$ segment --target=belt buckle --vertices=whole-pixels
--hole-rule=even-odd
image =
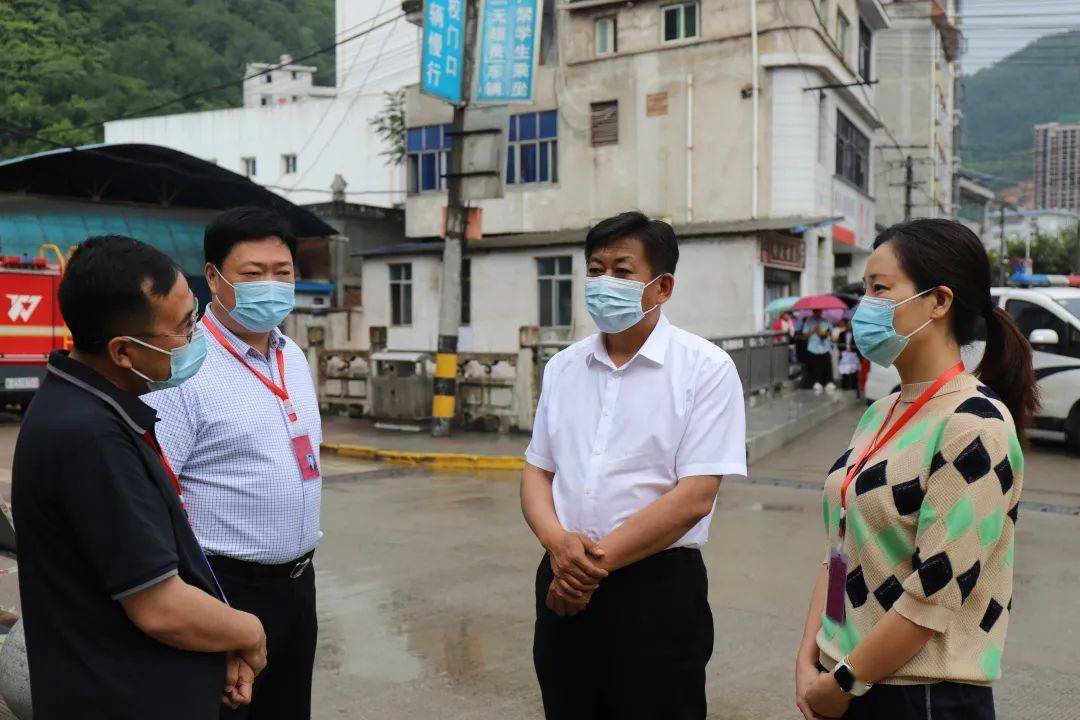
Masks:
[[[311,557],[306,557],[299,561],[295,564],[289,575],[291,579],[297,579],[303,574],[311,562]]]

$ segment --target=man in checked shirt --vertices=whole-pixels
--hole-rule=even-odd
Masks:
[[[296,240],[287,224],[273,212],[257,208],[238,208],[222,212],[204,231],[205,273],[213,298],[200,324],[206,334],[207,354],[203,369],[182,387],[149,394],[146,400],[162,417],[158,429],[161,445],[179,478],[194,530],[232,606],[254,613],[264,624],[268,638],[268,667],[258,682],[253,705],[237,714],[225,709],[222,717],[276,718],[299,720],[310,717],[311,682],[317,633],[313,555],[320,536],[321,478],[318,455],[322,432],[316,394],[303,351],[276,328],[293,308]]]

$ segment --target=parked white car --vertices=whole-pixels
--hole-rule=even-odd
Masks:
[[[1080,452],[1080,288],[1053,287],[1049,288],[993,288],[991,294],[1014,319],[1031,343],[1034,351],[1033,362],[1042,404],[1028,435],[1066,441]],[[895,368],[872,365],[866,384],[866,400],[873,402],[898,390],[900,380]],[[976,368],[983,354],[984,341],[977,341],[963,350],[963,359],[968,369]]]

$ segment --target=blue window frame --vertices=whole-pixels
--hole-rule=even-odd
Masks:
[[[506,173],[506,184],[551,183],[557,182],[557,134],[558,114],[556,110],[528,113],[511,116],[509,122],[509,136]]]
[[[410,128],[407,132],[407,168],[409,192],[413,194],[446,189],[444,174],[448,171],[449,159],[449,150],[451,146],[450,124]]]

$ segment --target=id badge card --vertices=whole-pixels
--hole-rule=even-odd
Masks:
[[[827,617],[838,624],[844,624],[846,619],[846,586],[848,562],[848,557],[840,545],[831,550],[829,559],[827,593],[825,611]]]
[[[294,454],[304,481],[318,479],[320,476],[320,472],[317,459],[308,434],[304,434],[291,437],[291,443]]]

